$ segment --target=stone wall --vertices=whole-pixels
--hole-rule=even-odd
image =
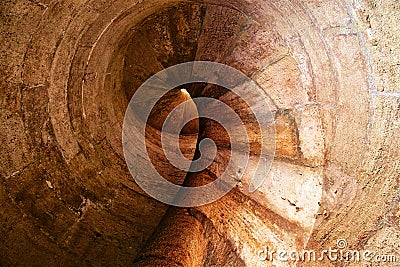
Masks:
[[[25,265],[127,265],[148,262],[162,266],[166,262],[184,265],[268,266],[269,262],[260,262],[256,254],[262,247],[324,249],[335,244],[338,239],[346,239],[350,248],[375,250],[384,253],[398,253],[399,245],[400,102],[399,16],[400,4],[394,0],[383,1],[305,0],[166,1],[152,0],[139,1],[69,0],[59,1],[5,0],[0,3],[1,21],[0,139],[2,148],[0,170],[0,266]],[[123,117],[130,98],[140,84],[153,74],[172,65],[193,60],[217,61],[239,69],[258,83],[268,97],[276,122],[276,158],[264,184],[256,193],[248,193],[249,177],[245,177],[229,194],[212,204],[183,210],[168,207],[148,196],[133,180],[124,161],[121,136]],[[164,164],[164,157],[159,160],[160,172],[171,181],[196,185],[213,181],[225,167],[228,156],[224,144],[229,140],[211,122],[191,127],[184,136],[182,149],[188,157],[193,157],[198,136],[195,130],[200,129],[200,136],[219,140],[222,146],[214,163],[204,172],[188,175]],[[234,107],[243,118],[248,118],[249,108],[221,87],[196,84],[187,89],[191,96],[215,97]],[[176,93],[167,97],[154,113],[153,125],[160,125],[157,116],[188,97]],[[155,156],[160,150],[156,126],[147,138]],[[250,117],[245,125],[256,147],[260,143]],[[171,235],[171,231],[182,231],[179,235]],[[165,251],[167,245],[178,249]]]

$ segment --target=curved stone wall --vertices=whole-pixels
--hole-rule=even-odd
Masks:
[[[34,1],[19,0],[1,2],[1,107],[0,222],[0,265],[128,265],[134,263],[139,266],[159,264],[224,266],[269,266],[257,259],[257,252],[264,247],[322,250],[335,245],[337,239],[346,239],[350,249],[368,248],[388,253],[398,252],[398,187],[400,152],[400,107],[398,42],[400,33],[397,23],[400,8],[397,2],[314,0],[157,1],[96,0]],[[133,180],[125,163],[122,147],[122,123],[129,100],[139,86],[153,74],[170,66],[194,60],[216,61],[236,68],[252,78],[265,92],[275,117],[276,137],[275,160],[264,184],[254,193],[248,193],[249,177],[245,177],[230,193],[214,203],[190,209],[170,208],[148,196]],[[225,144],[229,141],[220,127],[211,121],[195,121],[181,134],[181,151],[192,159],[199,138],[211,138],[221,145],[215,162],[204,172],[189,175],[166,164],[159,142],[159,128],[167,114],[175,106],[191,97],[205,96],[217,98],[233,108],[243,118],[247,118],[246,127],[255,147],[261,144],[248,107],[235,95],[215,85],[191,84],[166,96],[153,111],[149,121],[148,148],[160,173],[172,182],[194,186],[206,183],[218,177],[226,166],[229,150]]]

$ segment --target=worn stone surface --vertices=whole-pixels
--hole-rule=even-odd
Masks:
[[[349,249],[368,249],[385,254],[398,254],[399,220],[398,180],[400,171],[399,90],[399,5],[397,1],[288,0],[182,1],[75,0],[57,1],[4,0],[0,4],[0,142],[2,151],[0,158],[0,266],[43,265],[48,266],[107,265],[167,266],[297,266],[294,262],[260,262],[257,255],[260,248],[311,249],[322,250],[335,245],[339,238],[347,239]],[[275,119],[276,140],[275,161],[258,192],[248,192],[250,177],[245,176],[229,194],[214,203],[188,209],[170,208],[148,196],[133,180],[124,161],[121,132],[123,119],[128,102],[138,87],[151,75],[170,66],[193,60],[209,60],[228,64],[250,76],[262,89]],[[216,97],[235,110],[243,120],[251,143],[249,169],[255,169],[261,140],[258,127],[248,105],[226,90],[215,85],[193,84],[166,95],[151,115],[146,140],[153,163],[165,178],[177,184],[196,186],[212,182],[224,171],[230,156],[229,138],[221,126],[212,121],[196,120],[186,127],[180,138],[180,150],[189,158],[194,156],[198,140],[207,137],[213,139],[219,147],[217,157],[206,171],[188,174],[169,165],[162,151],[159,130],[168,112],[178,104],[195,96]],[[309,266],[331,266],[331,262],[308,262]],[[195,114],[195,106],[181,116]]]
[[[366,46],[370,51],[370,66],[372,71],[375,76],[374,83],[375,90],[390,92],[400,92],[399,88],[397,85],[400,78],[400,58],[398,54],[400,39],[400,31],[398,25],[398,17],[400,13],[400,5],[395,1],[385,1],[385,2],[370,0],[372,1],[361,1],[356,7],[356,11],[358,15],[360,26],[365,32],[365,40]]]

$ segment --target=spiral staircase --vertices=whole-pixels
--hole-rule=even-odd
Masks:
[[[382,75],[376,68],[375,39],[368,39],[369,22],[364,21],[365,13],[375,11],[369,2],[289,0],[185,1],[70,0],[66,1],[20,1],[16,4],[3,2],[4,34],[6,42],[2,42],[2,143],[0,197],[2,208],[0,212],[0,265],[93,266],[124,265],[145,266],[274,266],[296,266],[293,262],[261,262],[257,254],[265,248],[292,250],[312,249],[321,250],[335,245],[338,238],[347,240],[349,248],[373,248],[389,252],[398,250],[398,197],[400,100],[395,81],[389,81],[384,90],[379,87]],[[172,66],[191,61],[219,62],[240,70],[258,84],[274,117],[275,158],[270,169],[266,170],[264,183],[254,192],[249,191],[250,177],[244,176],[230,192],[215,202],[197,207],[183,208],[165,205],[147,194],[134,180],[125,161],[122,138],[123,121],[129,101],[141,85],[151,76]],[[200,172],[187,173],[170,164],[164,154],[160,140],[161,128],[169,113],[181,103],[203,97],[218,99],[235,111],[242,120],[250,141],[248,169],[256,169],[261,142],[258,125],[251,108],[232,91],[212,83],[191,83],[168,92],[153,108],[147,121],[146,146],[153,165],[163,177],[174,184],[193,187],[211,183],[223,173],[231,156],[229,133],[215,121],[207,119],[193,120],[181,130],[179,150],[190,160],[198,156],[198,143],[207,137],[217,143],[218,153],[212,164]],[[182,119],[197,112],[194,102],[182,113]],[[380,240],[393,240],[384,248],[380,247]]]

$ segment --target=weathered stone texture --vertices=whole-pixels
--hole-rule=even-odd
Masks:
[[[346,238],[349,248],[378,250],[384,253],[398,253],[399,220],[400,126],[399,5],[397,1],[285,0],[186,1],[74,0],[57,1],[5,0],[0,2],[0,145],[0,265],[91,266],[125,265],[152,266],[273,266],[271,262],[261,263],[257,257],[258,250],[266,246],[273,248],[322,250],[335,245],[338,238]],[[256,169],[261,145],[260,130],[250,105],[228,90],[212,84],[190,84],[165,95],[152,112],[144,138],[155,168],[169,181],[190,186],[204,185],[215,180],[225,170],[231,153],[229,136],[220,124],[205,119],[195,120],[185,127],[179,140],[181,152],[190,160],[195,155],[197,143],[203,138],[213,138],[219,149],[214,161],[204,172],[187,174],[168,163],[161,146],[160,130],[167,115],[176,106],[186,100],[193,104],[180,115],[182,119],[198,112],[190,98],[200,96],[217,98],[233,109],[243,121],[250,141],[248,170],[231,192],[214,203],[188,209],[169,207],[148,196],[133,180],[124,160],[121,131],[125,111],[130,99],[140,85],[153,74],[170,66],[193,60],[208,60],[228,64],[249,76],[260,86],[275,120],[275,125],[267,130],[275,134],[275,161],[265,175],[266,180],[256,192],[249,192],[251,170]],[[229,77],[232,85],[245,87],[233,77]],[[153,90],[162,90],[166,84],[161,82]],[[328,262],[310,264],[328,266]],[[295,266],[290,262],[278,266]],[[141,110],[145,102],[135,107]]]

